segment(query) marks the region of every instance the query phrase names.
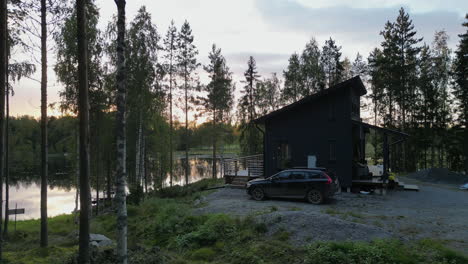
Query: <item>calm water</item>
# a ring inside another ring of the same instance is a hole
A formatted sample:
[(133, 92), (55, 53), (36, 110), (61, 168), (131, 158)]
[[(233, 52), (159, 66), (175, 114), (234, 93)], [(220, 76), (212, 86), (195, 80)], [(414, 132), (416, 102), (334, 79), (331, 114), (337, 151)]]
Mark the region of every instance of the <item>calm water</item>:
[[(36, 183), (19, 182), (16, 186), (10, 186), (10, 200), (9, 205), (10, 209), (14, 209), (16, 203), (18, 208), (25, 208), (25, 214), (17, 215), (17, 220), (37, 219), (40, 218), (40, 185)], [(48, 216), (51, 217), (59, 215), (72, 213), (75, 208), (75, 204), (76, 188), (65, 188), (55, 187), (48, 189)], [(206, 157), (199, 156), (189, 157), (190, 172), (189, 175), (189, 182), (192, 183), (203, 179), (212, 177), (212, 160)], [(182, 159), (178, 159), (175, 164), (173, 185), (185, 185), (184, 170), (182, 166)], [(217, 177), (221, 177), (221, 170), (218, 164), (218, 173)], [(165, 185), (169, 187), (169, 177), (165, 181)], [(11, 215), (9, 219), (14, 220), (14, 215)], [(95, 190), (92, 194), (93, 198), (95, 197)], [(103, 197), (101, 193), (99, 197)]]

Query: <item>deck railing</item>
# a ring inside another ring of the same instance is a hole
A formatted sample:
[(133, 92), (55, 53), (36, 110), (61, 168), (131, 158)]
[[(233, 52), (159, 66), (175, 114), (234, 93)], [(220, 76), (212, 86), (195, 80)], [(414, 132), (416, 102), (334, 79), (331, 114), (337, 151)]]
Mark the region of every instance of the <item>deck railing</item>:
[(224, 159), (222, 163), (224, 176), (233, 177), (241, 176), (250, 177), (260, 177), (264, 175), (263, 166), (263, 154), (258, 154), (256, 155), (248, 156), (236, 158)]

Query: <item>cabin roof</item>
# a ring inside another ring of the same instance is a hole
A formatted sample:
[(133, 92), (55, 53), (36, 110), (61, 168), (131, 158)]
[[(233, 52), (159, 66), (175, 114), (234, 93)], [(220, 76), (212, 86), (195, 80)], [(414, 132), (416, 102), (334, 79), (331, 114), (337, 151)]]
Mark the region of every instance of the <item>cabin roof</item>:
[(399, 131), (381, 127), (373, 125), (360, 121), (352, 120), (353, 123), (370, 129), (374, 129), (375, 130), (383, 133), (387, 133), (403, 137), (409, 137), (410, 135), (406, 133)]
[(367, 92), (365, 87), (362, 81), (358, 75), (352, 78), (337, 84), (329, 88), (316, 93), (310, 95), (303, 98), (298, 101), (283, 107), (270, 113), (256, 119), (252, 122), (259, 123), (264, 122), (269, 119), (278, 115), (279, 114), (287, 112), (292, 110), (298, 107), (306, 104), (321, 98), (331, 95), (340, 90), (349, 88), (353, 88), (357, 90), (360, 96), (365, 95)]

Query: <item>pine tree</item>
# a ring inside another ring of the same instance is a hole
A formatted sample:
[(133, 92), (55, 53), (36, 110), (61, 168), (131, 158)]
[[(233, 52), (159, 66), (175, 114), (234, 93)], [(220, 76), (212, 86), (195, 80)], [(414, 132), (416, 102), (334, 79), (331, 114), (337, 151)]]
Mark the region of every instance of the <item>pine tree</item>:
[(129, 83), (128, 84), (128, 109), (131, 115), (136, 122), (135, 137), (135, 171), (136, 189), (141, 188), (143, 181), (143, 171), (145, 160), (143, 157), (144, 151), (145, 132), (148, 129), (146, 125), (150, 119), (150, 115), (157, 113), (154, 104), (156, 99), (153, 90), (157, 80), (158, 60), (158, 42), (160, 38), (156, 27), (151, 21), (151, 16), (146, 10), (145, 6), (142, 6), (133, 20), (130, 24), (128, 35), (127, 65)]
[(336, 45), (334, 40), (331, 38), (326, 41), (321, 53), (320, 60), (324, 72), (325, 80), (326, 87), (330, 87), (338, 83), (342, 80), (343, 71), (344, 69), (341, 60), (341, 46), (339, 47)]
[[(376, 47), (370, 54), (368, 58), (368, 66), (367, 68), (370, 80), (369, 79), (370, 87), (370, 93), (366, 97), (370, 100), (372, 107), (373, 121), (374, 125), (378, 126), (381, 120), (378, 118), (383, 116), (383, 122), (386, 118), (385, 106), (388, 101), (385, 95), (385, 74), (383, 70), (384, 66), (383, 64), (384, 62), (383, 54), (381, 50)], [(372, 143), (374, 150), (374, 162), (377, 163), (380, 157), (377, 150), (379, 146), (379, 140), (376, 135), (374, 135)], [(360, 61), (358, 58), (356, 61)]]
[(289, 62), (287, 70), (283, 71), (284, 81), (284, 88), (281, 94), (281, 101), (285, 104), (289, 104), (297, 101), (308, 94), (308, 92), (303, 84), (302, 79), (301, 65), (299, 56), (297, 53), (293, 53), (289, 59)]
[(165, 51), (164, 58), (165, 59), (164, 68), (165, 73), (169, 76), (169, 93), (168, 97), (169, 103), (169, 120), (170, 124), (169, 139), (170, 163), (169, 167), (170, 187), (173, 183), (173, 139), (174, 134), (173, 127), (173, 89), (175, 85), (175, 74), (176, 70), (175, 63), (176, 55), (178, 51), (177, 42), (177, 35), (178, 37), (177, 29), (173, 20), (172, 20), (165, 37), (163, 41), (163, 50)]
[(352, 73), (352, 69), (353, 65), (350, 61), (348, 57), (345, 57), (340, 63), (343, 69), (341, 75), (340, 82), (346, 80), (347, 80), (353, 77)]
[(218, 123), (226, 122), (230, 110), (233, 104), (234, 92), (234, 86), (232, 82), (232, 74), (226, 64), (226, 60), (221, 53), (221, 49), (218, 49), (214, 43), (208, 57), (210, 61), (210, 63), (204, 67), (210, 78), (209, 84), (205, 86), (203, 90), (207, 93), (207, 96), (201, 99), (203, 105), (207, 114), (212, 117), (212, 142), (213, 154), (212, 177), (216, 178), (217, 173), (216, 168), (216, 158), (217, 144), (219, 136), (218, 127)]
[(421, 52), (419, 66), (418, 88), (421, 99), (415, 101), (419, 104), (418, 111), (419, 109), (418, 118), (424, 127), (423, 136), (420, 141), (425, 145), (423, 152), (423, 165), (425, 169), (427, 166), (427, 150), (428, 146), (432, 150), (431, 161), (434, 162), (434, 151), (435, 133), (436, 113), (439, 108), (437, 97), (438, 97), (438, 92), (434, 84), (433, 59), (429, 45), (423, 45)]
[(465, 167), (465, 173), (468, 173), (468, 13), (465, 17), (466, 20), (463, 24), (463, 26), (466, 30), (466, 32), (459, 35), (460, 40), (456, 52), (455, 51), (456, 56), (454, 64), (454, 81), (455, 79), (454, 94), (456, 99), (459, 107), (458, 114), (458, 121), (460, 125), (464, 127), (464, 134), (463, 138), (464, 143)]
[(193, 84), (194, 78), (193, 74), (199, 66), (196, 57), (198, 55), (198, 51), (196, 47), (193, 42), (194, 38), (192, 34), (192, 30), (189, 23), (185, 21), (180, 30), (178, 37), (178, 45), (177, 62), (180, 76), (183, 80), (184, 101), (185, 125), (184, 148), (185, 146), (185, 183), (188, 184), (189, 182), (189, 159), (188, 161), (189, 143), (188, 114), (190, 109), (189, 106), (189, 100), (192, 101), (190, 97), (191, 97), (190, 92), (194, 89)]
[(89, 163), (89, 110), (88, 87), (88, 71), (87, 66), (88, 62), (87, 58), (88, 48), (86, 29), (87, 25), (86, 12), (86, 0), (77, 0), (76, 4), (77, 32), (78, 45), (77, 47), (78, 69), (78, 109), (80, 137), (80, 217), (79, 240), (79, 263), (86, 264), (90, 262), (90, 246), (89, 242), (90, 228), (89, 215), (90, 207), (90, 185), (89, 176), (90, 172)]
[(242, 95), (238, 104), (239, 110), (239, 117), (241, 121), (241, 133), (240, 137), (241, 141), (241, 147), (244, 154), (255, 154), (261, 151), (259, 130), (257, 130), (252, 121), (257, 118), (256, 104), (257, 100), (256, 96), (258, 93), (256, 90), (259, 77), (256, 67), (256, 60), (250, 55), (248, 62), (248, 69), (244, 72), (245, 81), (242, 81), (245, 85), (243, 90), (241, 91)]
[(270, 77), (263, 80), (257, 83), (256, 93), (257, 103), (258, 110), (260, 115), (264, 115), (268, 113), (278, 109), (281, 103), (280, 98), (281, 89), (280, 85), (280, 81), (277, 76), (276, 73), (272, 73)]
[(364, 61), (362, 55), (358, 52), (356, 55), (356, 57), (351, 66), (351, 76), (353, 77), (359, 75), (363, 81), (367, 81), (368, 69), (367, 63)]
[(316, 40), (313, 37), (306, 45), (303, 51), (300, 59), (301, 71), (301, 80), (307, 95), (320, 91), (325, 89), (325, 75), (323, 67), (321, 63), (321, 53)]
[[(402, 7), (395, 23), (387, 22), (384, 31), (380, 32), (384, 39), (382, 46), (384, 58), (383, 68), (385, 81), (385, 86), (388, 109), (388, 115), (386, 122), (389, 126), (397, 125), (398, 128), (405, 131), (415, 126), (416, 120), (416, 107), (417, 103), (414, 102), (417, 92), (416, 86), (417, 78), (417, 57), (421, 49), (417, 44), (422, 41), (422, 38), (417, 38), (412, 21)], [(414, 166), (416, 163), (406, 157), (410, 143), (407, 142), (403, 147), (399, 155), (400, 159), (392, 159), (393, 166), (396, 170), (400, 169), (405, 170), (410, 166)], [(411, 158), (415, 158), (414, 154)]]

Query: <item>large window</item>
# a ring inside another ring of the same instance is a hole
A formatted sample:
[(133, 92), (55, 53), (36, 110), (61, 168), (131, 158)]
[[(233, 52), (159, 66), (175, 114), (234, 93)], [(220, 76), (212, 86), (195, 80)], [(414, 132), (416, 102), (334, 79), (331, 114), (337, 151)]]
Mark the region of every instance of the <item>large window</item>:
[(282, 170), (283, 169), (290, 168), (291, 166), (291, 150), (290, 146), (287, 142), (283, 142), (279, 144), (277, 150), (277, 165), (278, 169)]

